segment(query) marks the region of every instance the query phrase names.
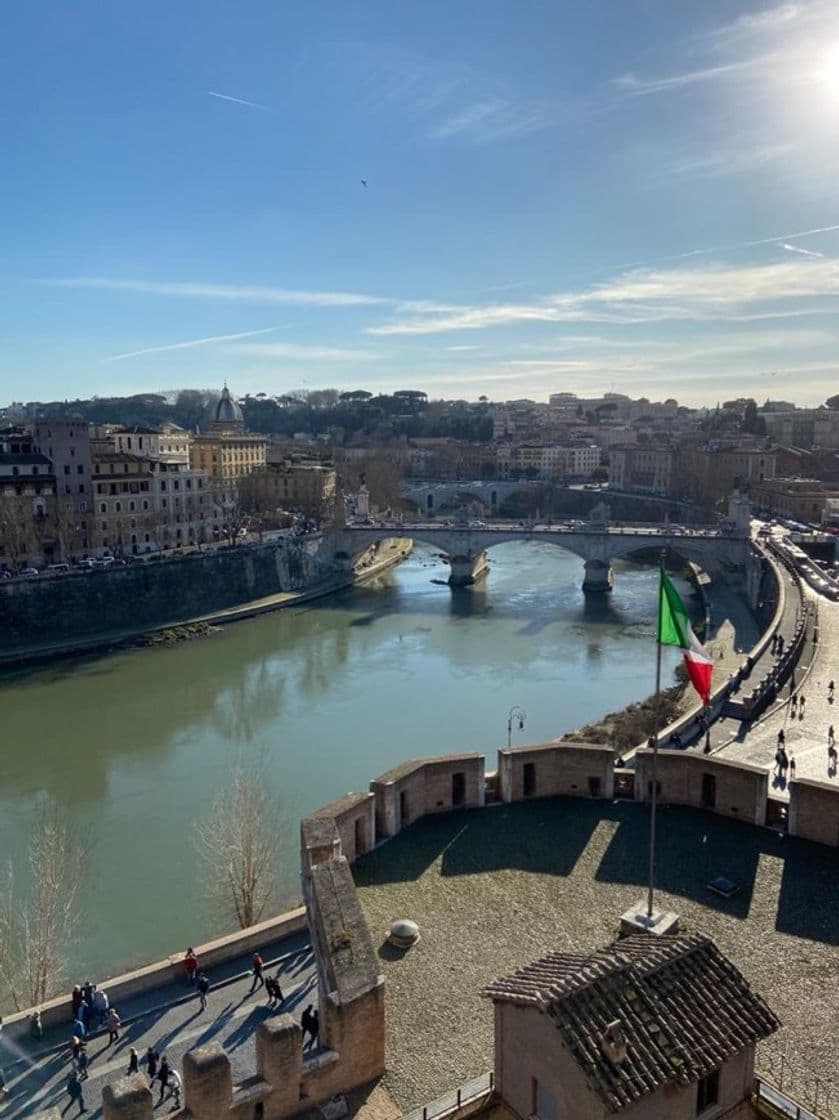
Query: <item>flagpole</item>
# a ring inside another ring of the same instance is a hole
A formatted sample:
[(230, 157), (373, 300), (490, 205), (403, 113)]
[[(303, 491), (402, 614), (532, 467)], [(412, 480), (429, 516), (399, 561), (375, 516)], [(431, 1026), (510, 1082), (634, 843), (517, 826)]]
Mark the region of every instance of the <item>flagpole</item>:
[(653, 744), (649, 854), (647, 913), (647, 917), (652, 920), (654, 905), (654, 886), (656, 827), (658, 739), (659, 730), (662, 647), (659, 637), (659, 630), (661, 606), (661, 577), (663, 570), (663, 562), (659, 563), (659, 598), (657, 606), (656, 641), (657, 652), (654, 702), (653, 709)]

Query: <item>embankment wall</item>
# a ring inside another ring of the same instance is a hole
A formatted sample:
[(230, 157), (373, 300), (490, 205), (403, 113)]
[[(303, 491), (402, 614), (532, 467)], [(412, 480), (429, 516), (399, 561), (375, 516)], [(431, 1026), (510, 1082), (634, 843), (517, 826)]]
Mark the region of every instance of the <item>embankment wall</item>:
[(213, 549), (179, 558), (36, 579), (0, 582), (0, 657), (43, 646), (70, 646), (112, 636), (116, 638), (180, 622), (276, 594), (305, 588), (327, 575), (316, 556), (293, 544), (280, 540), (258, 545)]

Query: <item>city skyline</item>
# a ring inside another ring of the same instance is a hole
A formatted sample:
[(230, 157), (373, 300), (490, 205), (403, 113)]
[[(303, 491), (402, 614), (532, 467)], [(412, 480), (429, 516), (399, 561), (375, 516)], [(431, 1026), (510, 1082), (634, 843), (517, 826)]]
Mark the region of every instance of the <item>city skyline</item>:
[(375, 3), (281, 11), (263, 0), (122, 10), (52, 3), (11, 13), (6, 96), (10, 174), (0, 184), (6, 231), (0, 323), (6, 401), (125, 395), (161, 385), (203, 388), (229, 381), (238, 394), (323, 388), (422, 389), (432, 397), (509, 399), (569, 390), (586, 397), (610, 390), (697, 406), (741, 396), (817, 405), (833, 394), (836, 379), (839, 216), (832, 189), (839, 107), (839, 16), (824, 0), (769, 5), (709, 3), (691, 11), (665, 4), (533, 6), (526, 15), (508, 3), (430, 4), (415, 12)]

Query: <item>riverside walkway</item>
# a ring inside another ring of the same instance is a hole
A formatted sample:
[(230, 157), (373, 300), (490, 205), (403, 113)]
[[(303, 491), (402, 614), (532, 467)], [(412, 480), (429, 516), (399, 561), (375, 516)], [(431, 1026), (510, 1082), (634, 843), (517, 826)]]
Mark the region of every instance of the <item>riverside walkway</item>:
[[(120, 1038), (109, 1045), (107, 1029), (88, 1035), (89, 1078), (82, 1082), (87, 1113), (93, 1117), (100, 1115), (103, 1086), (124, 1076), (128, 1071), (130, 1047), (138, 1049), (141, 1071), (145, 1069), (145, 1051), (152, 1045), (180, 1074), (184, 1052), (211, 1041), (219, 1041), (231, 1060), (234, 1082), (240, 1083), (255, 1074), (254, 1033), (259, 1023), (273, 1014), (284, 1012), (298, 1019), (307, 1004), (317, 1002), (315, 962), (306, 932), (289, 936), (262, 947), (266, 977), (278, 977), (285, 999), (280, 1007), (269, 1008), (264, 987), (251, 994), (250, 952), (206, 972), (211, 982), (206, 1011), (201, 1009), (197, 991), (184, 980), (156, 988), (114, 1005), (122, 1021)], [(72, 1067), (70, 1022), (49, 1029), (41, 1041), (0, 1039), (0, 1059), (6, 1080), (6, 1097), (0, 1100), (0, 1118), (14, 1120), (56, 1107), (61, 1111), (71, 1103), (65, 1086)], [(174, 1111), (174, 1099), (170, 1096), (159, 1102), (159, 1082), (153, 1088), (156, 1112)], [(79, 1113), (75, 1102), (67, 1109), (70, 1117)]]

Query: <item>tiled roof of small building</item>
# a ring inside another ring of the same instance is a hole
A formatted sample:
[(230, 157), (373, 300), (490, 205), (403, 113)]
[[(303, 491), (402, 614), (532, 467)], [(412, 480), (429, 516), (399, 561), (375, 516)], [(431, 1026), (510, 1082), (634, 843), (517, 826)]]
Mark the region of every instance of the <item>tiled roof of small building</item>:
[[(685, 1084), (695, 1082), (753, 1043), (777, 1030), (780, 1022), (760, 997), (753, 992), (739, 970), (704, 935), (655, 937), (644, 934), (628, 937), (592, 955), (553, 953), (508, 977), (496, 980), (483, 991), (491, 999), (533, 1006), (550, 1015), (588, 1081), (611, 1111), (618, 1111), (669, 1082)], [(605, 1055), (602, 1040), (607, 1027), (618, 1020), (626, 1040), (626, 1058), (617, 1065)]]

